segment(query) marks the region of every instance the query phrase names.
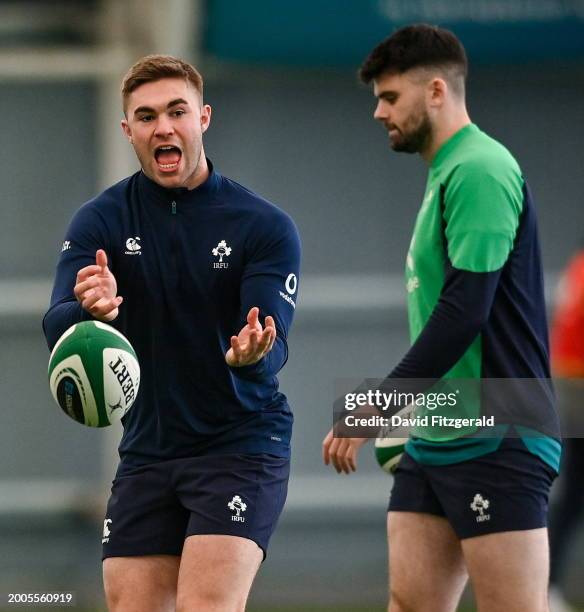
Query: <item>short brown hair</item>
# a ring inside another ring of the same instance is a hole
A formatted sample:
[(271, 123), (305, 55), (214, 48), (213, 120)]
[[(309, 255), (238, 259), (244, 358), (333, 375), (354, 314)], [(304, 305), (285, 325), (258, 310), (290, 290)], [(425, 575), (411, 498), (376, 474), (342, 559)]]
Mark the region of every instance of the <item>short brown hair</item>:
[(203, 79), (200, 73), (190, 64), (178, 58), (168, 55), (149, 55), (140, 59), (129, 69), (122, 82), (121, 92), (122, 96), (124, 111), (125, 113), (127, 100), (130, 94), (139, 87), (146, 83), (156, 81), (165, 78), (180, 78), (184, 79), (194, 86), (199, 93), (202, 101), (203, 93)]
[(401, 74), (411, 69), (418, 68), (438, 68), (445, 69), (453, 78), (455, 87), (464, 93), (464, 83), (468, 70), (468, 63), (464, 47), (457, 37), (450, 31), (440, 27), (427, 24), (413, 24), (399, 29), (375, 47), (363, 63), (359, 71), (359, 77), (366, 84), (386, 73), (396, 73)]

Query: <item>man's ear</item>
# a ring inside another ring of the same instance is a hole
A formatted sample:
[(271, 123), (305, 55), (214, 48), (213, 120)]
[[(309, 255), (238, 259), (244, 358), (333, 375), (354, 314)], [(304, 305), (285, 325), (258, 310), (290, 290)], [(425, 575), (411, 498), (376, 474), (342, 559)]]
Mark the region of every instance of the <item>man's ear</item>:
[(131, 144), (133, 144), (133, 140), (131, 132), (131, 129), (127, 121), (125, 118), (121, 120), (121, 127), (126, 137)]
[(443, 103), (448, 91), (448, 85), (444, 79), (438, 77), (434, 77), (428, 84), (428, 88), (427, 92), (428, 100), (429, 105), (433, 107), (442, 106)]
[(201, 125), (201, 129), (203, 133), (207, 130), (210, 124), (212, 112), (211, 106), (205, 103), (201, 108), (201, 113), (200, 117)]

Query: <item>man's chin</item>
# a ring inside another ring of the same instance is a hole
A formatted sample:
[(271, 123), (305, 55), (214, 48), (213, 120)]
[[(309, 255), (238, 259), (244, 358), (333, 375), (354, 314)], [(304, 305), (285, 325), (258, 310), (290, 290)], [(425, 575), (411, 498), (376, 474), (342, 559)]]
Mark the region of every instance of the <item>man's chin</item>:
[(403, 141), (390, 141), (390, 146), (393, 151), (398, 152), (402, 152), (411, 154), (419, 152), (413, 143), (401, 140)]
[(398, 138), (393, 141), (390, 137), (389, 141), (389, 145), (392, 151), (394, 151), (397, 153), (418, 153), (419, 149), (416, 144), (416, 143), (411, 140), (405, 140), (402, 138)]
[(167, 188), (177, 188), (183, 186), (184, 182), (182, 175), (177, 172), (170, 173), (166, 172), (162, 172), (156, 169), (149, 173), (149, 178), (161, 186)]
[(403, 138), (400, 138), (400, 135), (394, 136), (396, 137), (389, 136), (389, 142), (390, 146), (393, 151), (399, 152), (403, 151), (404, 147), (404, 142)]
[(163, 175), (156, 180), (161, 186), (168, 188), (177, 188), (183, 186), (184, 182), (180, 176), (171, 176), (171, 177)]

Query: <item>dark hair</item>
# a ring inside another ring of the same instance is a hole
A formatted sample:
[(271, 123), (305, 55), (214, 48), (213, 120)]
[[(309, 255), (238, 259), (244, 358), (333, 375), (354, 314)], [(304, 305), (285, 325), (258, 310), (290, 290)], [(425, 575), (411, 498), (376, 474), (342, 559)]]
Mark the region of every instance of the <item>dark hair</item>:
[(427, 24), (415, 24), (400, 28), (374, 48), (365, 60), (359, 70), (359, 78), (367, 84), (384, 73), (403, 73), (411, 69), (419, 67), (431, 67), (447, 69), (452, 75), (460, 78), (464, 90), (464, 81), (467, 75), (468, 65), (466, 54), (463, 46), (457, 37), (449, 30)]
[(125, 112), (128, 96), (136, 89), (143, 84), (159, 80), (165, 78), (182, 78), (193, 85), (200, 95), (202, 100), (203, 92), (203, 80), (201, 74), (190, 64), (178, 58), (168, 55), (149, 55), (142, 58), (131, 67), (123, 79), (121, 92)]

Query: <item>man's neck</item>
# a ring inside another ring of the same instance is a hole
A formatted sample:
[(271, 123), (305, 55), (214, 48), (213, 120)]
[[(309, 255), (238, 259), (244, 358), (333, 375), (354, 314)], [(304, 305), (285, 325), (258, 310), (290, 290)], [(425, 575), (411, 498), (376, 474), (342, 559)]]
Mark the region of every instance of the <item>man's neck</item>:
[(208, 165), (204, 150), (202, 150), (200, 159), (194, 173), (190, 176), (185, 185), (188, 190), (191, 190), (196, 188), (206, 181), (210, 174)]
[(442, 120), (438, 125), (434, 126), (433, 135), (428, 145), (424, 150), (419, 153), (429, 166), (435, 155), (442, 145), (452, 136), (461, 129), (471, 123), (470, 118), (465, 108), (454, 114)]

